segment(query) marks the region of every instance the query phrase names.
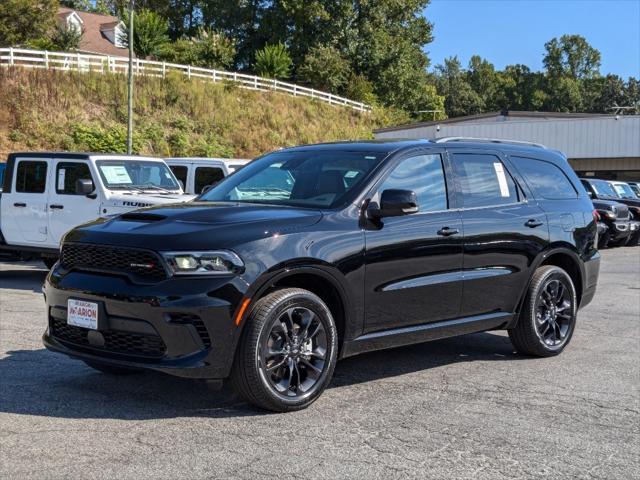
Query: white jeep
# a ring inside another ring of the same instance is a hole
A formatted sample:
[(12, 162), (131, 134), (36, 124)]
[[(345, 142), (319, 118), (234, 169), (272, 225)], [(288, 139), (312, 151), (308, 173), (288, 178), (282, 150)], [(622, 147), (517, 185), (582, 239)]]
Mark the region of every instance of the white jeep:
[(51, 267), (57, 258), (60, 241), (64, 234), (74, 227), (100, 217), (105, 217), (157, 204), (184, 202), (193, 199), (195, 195), (185, 195), (179, 181), (162, 159), (145, 157), (108, 154), (24, 152), (10, 154), (7, 161), (3, 191), (0, 197), (0, 255), (5, 258), (22, 259), (42, 258), (46, 265)]

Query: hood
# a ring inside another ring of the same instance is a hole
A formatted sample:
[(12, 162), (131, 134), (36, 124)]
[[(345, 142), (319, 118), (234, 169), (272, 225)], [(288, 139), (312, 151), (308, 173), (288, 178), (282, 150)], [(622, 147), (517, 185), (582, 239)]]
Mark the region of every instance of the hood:
[(152, 193), (146, 193), (138, 194), (116, 193), (103, 203), (105, 207), (120, 208), (140, 208), (164, 204), (185, 202), (195, 199), (195, 195), (172, 193), (168, 194)]
[(160, 250), (200, 250), (222, 248), (232, 248), (240, 244), (277, 235), (295, 232), (318, 222), (322, 217), (321, 211), (314, 209), (307, 209), (281, 206), (234, 203), (190, 202), (186, 203), (151, 207), (138, 210), (107, 219), (100, 219), (73, 230), (65, 237), (65, 241), (77, 241), (101, 244), (134, 246)]

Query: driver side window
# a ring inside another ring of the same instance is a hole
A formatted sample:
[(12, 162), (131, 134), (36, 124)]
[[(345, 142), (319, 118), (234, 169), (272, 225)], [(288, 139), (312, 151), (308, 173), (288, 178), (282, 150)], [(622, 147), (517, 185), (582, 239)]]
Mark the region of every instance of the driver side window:
[(420, 212), (429, 212), (445, 210), (448, 208), (446, 186), (441, 154), (430, 154), (412, 157), (402, 160), (389, 175), (383, 183), (379, 190), (381, 192), (388, 189), (410, 190), (415, 192)]

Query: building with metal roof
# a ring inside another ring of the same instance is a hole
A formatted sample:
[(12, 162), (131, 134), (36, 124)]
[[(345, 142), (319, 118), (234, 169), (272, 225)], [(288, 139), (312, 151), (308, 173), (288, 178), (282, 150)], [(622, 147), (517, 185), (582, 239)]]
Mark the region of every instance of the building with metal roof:
[(489, 138), (537, 143), (563, 152), (579, 175), (610, 179), (627, 180), (640, 180), (640, 115), (625, 115), (503, 111), (442, 120), (404, 125), (379, 129), (374, 131), (375, 139), (402, 138), (415, 138), (436, 139), (446, 137), (462, 137)]

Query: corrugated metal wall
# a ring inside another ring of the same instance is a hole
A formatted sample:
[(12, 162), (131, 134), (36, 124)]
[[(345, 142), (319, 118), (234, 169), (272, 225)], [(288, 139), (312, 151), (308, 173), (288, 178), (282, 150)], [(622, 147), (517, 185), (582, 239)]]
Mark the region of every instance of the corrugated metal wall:
[(617, 118), (613, 117), (567, 119), (529, 120), (511, 121), (447, 124), (437, 125), (376, 133), (375, 138), (419, 138), (432, 139), (451, 136), (462, 136), (527, 141), (543, 144), (550, 148), (562, 151), (570, 158), (579, 159), (611, 159), (615, 158), (626, 159), (625, 167), (640, 170), (640, 116), (621, 116)]

